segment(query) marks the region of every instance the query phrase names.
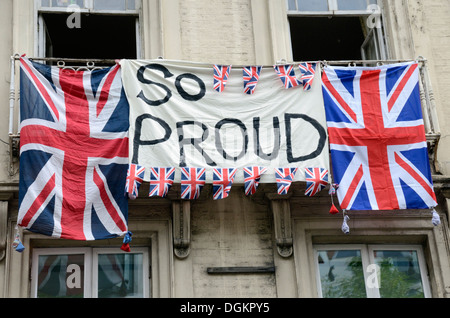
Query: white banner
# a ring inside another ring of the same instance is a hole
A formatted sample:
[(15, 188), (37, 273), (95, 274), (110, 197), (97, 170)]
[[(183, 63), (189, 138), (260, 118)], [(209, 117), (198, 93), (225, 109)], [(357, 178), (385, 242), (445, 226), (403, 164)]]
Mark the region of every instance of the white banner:
[[(316, 74), (310, 90), (304, 90), (302, 85), (286, 89), (280, 78), (272, 67), (263, 67), (254, 94), (244, 93), (243, 67), (232, 67), (227, 83), (222, 92), (214, 91), (214, 65), (178, 61), (158, 60), (123, 60), (121, 64), (124, 88), (130, 104), (130, 162), (146, 167), (145, 181), (149, 181), (149, 171), (151, 167), (177, 167), (175, 181), (180, 182), (180, 167), (206, 168), (207, 182), (211, 182), (213, 168), (239, 168), (234, 183), (244, 183), (242, 168), (256, 166), (269, 168), (261, 179), (262, 183), (272, 183), (276, 181), (274, 169), (293, 167), (298, 168), (294, 181), (305, 181), (305, 168), (320, 167), (329, 170), (329, 156), (325, 114), (322, 93), (320, 69), (316, 69)], [(295, 71), (298, 77), (301, 72), (296, 67)]]

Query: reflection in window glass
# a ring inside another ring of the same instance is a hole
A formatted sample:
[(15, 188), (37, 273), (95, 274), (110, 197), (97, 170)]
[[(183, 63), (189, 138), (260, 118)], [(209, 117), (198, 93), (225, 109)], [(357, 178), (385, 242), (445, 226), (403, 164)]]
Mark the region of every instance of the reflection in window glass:
[(43, 255), (39, 256), (38, 267), (38, 285), (37, 298), (82, 298), (84, 295), (84, 255), (80, 254), (81, 255)]
[(143, 297), (143, 254), (98, 254), (98, 298)]
[(320, 250), (318, 253), (318, 259), (322, 297), (327, 298), (342, 298), (346, 297), (351, 298), (362, 298), (366, 297), (365, 283), (361, 256), (361, 252), (358, 250)]
[(298, 10), (301, 11), (328, 11), (328, 0), (318, 0), (314, 1), (304, 0), (297, 0)]
[(424, 292), (420, 270), (418, 259), (417, 251), (413, 250), (409, 251), (379, 250), (375, 250), (374, 255), (375, 262), (380, 268), (380, 296), (383, 298), (424, 298)]
[(97, 10), (126, 10), (126, 0), (95, 0), (94, 3), (94, 9)]
[(364, 0), (339, 0), (337, 1), (338, 5), (338, 10), (358, 10), (362, 11), (367, 10), (369, 5), (373, 4), (377, 4), (377, 0), (368, 0), (370, 1)]
[[(84, 1), (82, 0), (52, 0), (52, 6), (55, 7), (67, 7), (70, 5), (77, 5), (81, 8), (84, 8)], [(47, 0), (46, 2), (48, 2)]]

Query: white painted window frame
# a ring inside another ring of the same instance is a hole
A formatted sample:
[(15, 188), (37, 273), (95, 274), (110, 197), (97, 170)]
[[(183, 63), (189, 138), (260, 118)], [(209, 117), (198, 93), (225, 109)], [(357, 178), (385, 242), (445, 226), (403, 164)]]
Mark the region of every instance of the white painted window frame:
[[(296, 4), (297, 10), (289, 10), (288, 1), (290, 0), (286, 0), (288, 11), (288, 15), (293, 15), (300, 16), (305, 15), (309, 16), (313, 15), (320, 16), (325, 15), (323, 16), (336, 15), (350, 15), (354, 16), (369, 15), (373, 13), (366, 10), (340, 10), (338, 7), (338, 0), (328, 0), (328, 10), (324, 11), (304, 11), (298, 10), (297, 3)], [(369, 4), (369, 0), (366, 0), (368, 6)]]
[[(143, 54), (141, 41), (142, 41), (141, 29), (142, 13), (142, 0), (135, 0), (135, 10), (94, 10), (94, 0), (84, 0), (84, 8), (80, 8), (80, 13), (85, 14), (90, 13), (110, 15), (127, 15), (136, 16), (136, 21), (135, 25), (136, 31), (136, 45), (137, 59), (141, 58)], [(67, 11), (67, 7), (43, 7), (41, 4), (41, 0), (35, 0), (35, 17), (37, 25), (35, 29), (35, 56), (42, 58), (46, 56), (45, 48), (46, 48), (45, 26), (42, 13), (64, 13), (71, 14)], [(64, 58), (63, 56), (58, 58)]]
[[(286, 0), (287, 13), (288, 17), (310, 17), (333, 16), (342, 16), (369, 17), (374, 13), (369, 10), (339, 10), (337, 0), (328, 0), (328, 11), (311, 11), (289, 10), (288, 0)], [(365, 54), (365, 49), (371, 41), (374, 44), (377, 60), (388, 60), (388, 51), (384, 40), (383, 31), (384, 27), (384, 20), (381, 27), (369, 30), (365, 40), (361, 47), (362, 60), (366, 60)], [(382, 0), (377, 0), (377, 5), (382, 12)], [(366, 0), (368, 5), (369, 7), (369, 0)], [(297, 8), (297, 1), (296, 6)]]
[(117, 248), (94, 248), (92, 251), (92, 298), (98, 298), (98, 279), (96, 279), (98, 276), (98, 255), (111, 254), (142, 254), (143, 256), (142, 272), (143, 276), (143, 298), (149, 298), (150, 296), (149, 292), (150, 280), (150, 272), (149, 253), (148, 248), (133, 247), (131, 252), (125, 253), (118, 252)]
[[(39, 256), (60, 255), (73, 255), (80, 254), (84, 255), (84, 298), (97, 298), (98, 296), (97, 284), (98, 270), (98, 254), (124, 254), (126, 253), (117, 248), (93, 248), (87, 247), (85, 248), (37, 248), (33, 250), (31, 272), (31, 298), (37, 298), (37, 294), (38, 286), (37, 287), (38, 276)], [(149, 249), (144, 247), (133, 247), (132, 251), (126, 254), (143, 254), (143, 260), (142, 268), (143, 274), (143, 298), (148, 298), (151, 296), (150, 291), (151, 280), (150, 279), (150, 256)]]
[[(362, 244), (316, 244), (314, 247), (314, 259), (316, 279), (316, 284), (319, 298), (323, 298), (320, 275), (318, 259), (318, 250), (333, 250), (337, 251), (346, 250), (359, 250), (361, 254), (362, 263), (364, 275), (364, 281), (367, 282), (369, 273), (365, 270), (369, 265), (375, 263), (373, 254), (374, 250), (393, 250), (408, 251), (412, 250), (417, 252), (418, 259), (424, 293), (424, 298), (431, 298), (431, 292), (428, 273), (422, 246), (418, 245), (404, 245)], [(379, 288), (370, 288), (365, 284), (367, 298), (380, 298)]]
[[(94, 9), (94, 0), (84, 0), (84, 5), (80, 10), (81, 13), (88, 13), (111, 14), (134, 15), (139, 14), (141, 6), (141, 0), (134, 0), (136, 1), (134, 10), (127, 9), (123, 11), (124, 10), (98, 10)], [(49, 0), (50, 6), (42, 6), (42, 0), (35, 0), (39, 11), (48, 12), (66, 12), (67, 7), (52, 7), (51, 0)], [(128, 0), (126, 6), (128, 8)]]

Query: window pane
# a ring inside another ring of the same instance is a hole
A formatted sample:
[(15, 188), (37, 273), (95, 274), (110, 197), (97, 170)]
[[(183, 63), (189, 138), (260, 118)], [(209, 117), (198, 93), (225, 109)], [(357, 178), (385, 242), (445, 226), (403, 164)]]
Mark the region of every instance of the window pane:
[(367, 0), (338, 0), (338, 10), (361, 10), (363, 11), (367, 9), (368, 5)]
[(374, 252), (375, 262), (380, 268), (380, 296), (383, 298), (424, 298), (424, 292), (418, 260), (417, 251), (413, 250), (409, 251), (389, 251), (376, 250)]
[(295, 10), (293, 11), (297, 10), (296, 4), (296, 0), (288, 0), (288, 10)]
[(102, 298), (143, 297), (143, 254), (98, 254), (98, 297)]
[(298, 8), (299, 11), (328, 11), (328, 0), (317, 0), (313, 1), (307, 0), (297, 0)]
[(97, 10), (126, 10), (126, 5), (125, 0), (95, 0), (94, 3), (94, 9)]
[(38, 267), (38, 285), (37, 298), (82, 298), (84, 295), (84, 255), (80, 254), (81, 255), (43, 255), (39, 256)]
[(135, 10), (136, 8), (135, 0), (128, 0), (127, 3), (128, 3), (127, 5), (127, 9), (130, 10)]
[(83, 0), (52, 0), (52, 6), (55, 7), (66, 7), (73, 4), (77, 5), (81, 8), (84, 8)]
[(361, 256), (361, 252), (358, 250), (322, 250), (318, 252), (318, 260), (321, 286), (322, 290), (322, 297), (327, 298), (342, 298), (346, 297), (353, 298), (362, 298), (366, 297), (365, 283)]

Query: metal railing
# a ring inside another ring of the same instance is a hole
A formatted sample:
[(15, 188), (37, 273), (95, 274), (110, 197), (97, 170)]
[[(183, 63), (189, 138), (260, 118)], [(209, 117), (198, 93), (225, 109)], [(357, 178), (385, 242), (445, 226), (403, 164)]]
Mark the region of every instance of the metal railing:
[[(440, 131), (436, 108), (436, 102), (428, 70), (427, 61), (424, 57), (420, 57), (414, 60), (351, 60), (329, 61), (306, 61), (312, 63), (319, 63), (323, 66), (328, 65), (370, 66), (416, 61), (419, 64), (420, 82), (420, 96), (422, 105), (424, 124), (429, 150), (430, 158), (434, 171), (438, 170), (435, 164), (437, 145), (440, 138)], [(20, 127), (18, 111), (20, 92), (16, 86), (17, 82), (16, 79), (18, 67), (17, 64), (21, 57), (17, 54), (11, 57), (11, 75), (9, 101), (9, 126), (10, 160), (10, 176), (15, 175), (14, 162), (18, 160), (19, 155), (20, 133)], [(63, 58), (30, 58), (31, 60), (43, 62), (51, 64), (61, 68), (77, 70), (92, 70), (107, 67), (115, 64), (118, 60), (104, 59), (85, 59)], [(301, 62), (288, 62), (281, 60), (277, 64), (298, 64)], [(14, 123), (17, 115), (17, 122), (18, 120), (16, 131)], [(267, 65), (263, 68), (270, 68), (274, 65)], [(239, 67), (239, 65), (233, 65), (233, 67)]]

